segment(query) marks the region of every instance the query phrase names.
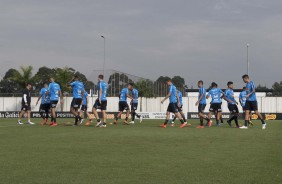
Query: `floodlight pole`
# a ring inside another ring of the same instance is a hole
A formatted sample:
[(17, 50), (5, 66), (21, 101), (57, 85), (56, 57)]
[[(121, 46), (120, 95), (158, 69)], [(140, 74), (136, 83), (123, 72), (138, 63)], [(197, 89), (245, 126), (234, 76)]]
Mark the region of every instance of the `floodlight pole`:
[(248, 42), (246, 46), (247, 46), (247, 75), (249, 75), (249, 48), (250, 44)]
[(105, 75), (105, 69), (106, 55), (106, 37), (102, 35), (100, 36), (103, 38), (104, 42), (104, 54), (103, 67), (103, 75)]

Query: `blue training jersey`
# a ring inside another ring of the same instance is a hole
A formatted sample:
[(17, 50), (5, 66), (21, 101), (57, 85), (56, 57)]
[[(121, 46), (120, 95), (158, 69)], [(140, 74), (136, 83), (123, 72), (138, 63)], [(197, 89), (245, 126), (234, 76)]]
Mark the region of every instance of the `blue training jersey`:
[(100, 96), (100, 89), (102, 89), (102, 93), (101, 97), (99, 96), (99, 100), (100, 98), (102, 102), (103, 101), (106, 101), (107, 99), (107, 84), (103, 81), (101, 80), (98, 84), (98, 96), (99, 94)]
[(46, 93), (48, 90), (48, 88), (42, 88), (40, 92), (41, 98), (41, 104), (50, 104), (50, 98), (49, 93), (47, 96)]
[[(255, 86), (253, 82), (251, 80), (250, 82), (246, 84), (246, 88), (248, 89), (247, 92), (247, 94), (251, 93), (254, 89), (255, 91)], [(256, 93), (255, 92), (253, 93), (248, 97), (250, 98), (247, 98), (247, 101), (257, 101), (256, 97)]]
[(132, 95), (133, 99), (132, 103), (138, 103), (138, 96), (139, 98), (138, 90), (137, 89), (133, 89), (132, 91)]
[(172, 94), (170, 95), (169, 99), (170, 103), (177, 103), (177, 99), (176, 95), (177, 91), (176, 87), (172, 84), (168, 87), (168, 92)]
[(55, 82), (51, 82), (53, 83), (50, 83), (48, 89), (50, 97), (50, 100), (53, 101), (58, 101), (59, 99), (59, 97), (61, 89), (59, 84)]
[(73, 98), (80, 98), (81, 100), (82, 96), (82, 92), (84, 92), (84, 86), (82, 82), (78, 81), (75, 81), (69, 84), (72, 86), (73, 94)]
[(231, 89), (226, 89), (225, 91), (225, 95), (226, 99), (231, 101), (233, 102), (229, 102), (228, 100), (228, 104), (236, 104), (236, 102), (234, 96), (234, 91)]
[(84, 92), (83, 101), (82, 105), (87, 105), (87, 100), (88, 94), (85, 90)]
[(120, 97), (119, 101), (125, 101), (126, 103), (127, 99), (127, 96), (129, 92), (128, 88), (124, 88), (121, 90)]
[(239, 96), (239, 99), (241, 103), (242, 108), (243, 107), (245, 107), (246, 102), (247, 98), (246, 100), (247, 92), (248, 91), (242, 91)]
[(200, 100), (199, 104), (206, 104), (206, 89), (203, 87), (202, 86), (199, 90), (199, 94), (198, 98), (199, 100), (201, 96), (204, 95), (202, 99)]
[(182, 107), (183, 105), (183, 96), (181, 91), (178, 91), (179, 102)]
[(214, 103), (222, 103), (221, 96), (221, 95), (223, 92), (221, 89), (217, 88), (212, 88), (208, 93), (209, 97), (210, 95), (212, 99), (211, 103), (213, 104)]

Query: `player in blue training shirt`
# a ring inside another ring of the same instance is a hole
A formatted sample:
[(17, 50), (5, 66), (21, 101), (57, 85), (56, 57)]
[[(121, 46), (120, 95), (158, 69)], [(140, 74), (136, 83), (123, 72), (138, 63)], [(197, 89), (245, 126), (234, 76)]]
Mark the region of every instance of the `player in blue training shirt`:
[(90, 117), (90, 115), (88, 111), (89, 95), (85, 90), (84, 93), (84, 94), (82, 102), (82, 106), (81, 106), (79, 114), (82, 118), (80, 122), (80, 124), (82, 124), (85, 117), (85, 114), (86, 116), (90, 122), (91, 123), (92, 121)]
[(127, 98), (132, 99), (130, 100), (134, 99), (129, 95), (129, 90), (132, 90), (133, 86), (129, 84), (128, 83), (127, 88), (123, 88), (120, 93), (119, 98), (119, 112), (116, 116), (114, 122), (115, 126), (116, 125), (118, 120), (121, 116), (124, 110), (126, 110), (126, 117), (124, 123), (125, 125), (129, 125), (128, 120), (129, 115), (130, 113), (129, 106), (127, 102)]
[(50, 79), (50, 83), (48, 89), (47, 93), (45, 94), (50, 96), (51, 112), (51, 123), (48, 125), (52, 126), (56, 126), (58, 125), (56, 121), (56, 114), (55, 110), (57, 106), (60, 97), (60, 101), (61, 103), (63, 102), (63, 98), (60, 86), (59, 84), (55, 82), (55, 79), (51, 77)]
[(68, 84), (72, 87), (73, 99), (71, 103), (70, 111), (75, 117), (75, 121), (74, 126), (77, 126), (79, 121), (83, 120), (82, 119), (79, 113), (80, 106), (82, 105), (82, 101), (84, 94), (84, 84), (80, 81), (78, 76), (76, 74), (70, 81)]
[(131, 90), (132, 88), (131, 92), (132, 96), (133, 100), (132, 98), (130, 105), (131, 103), (131, 116), (132, 122), (131, 120), (130, 124), (134, 124), (135, 116), (139, 118), (140, 123), (141, 123), (143, 119), (141, 115), (137, 114), (136, 111), (138, 107), (138, 102), (139, 94), (137, 89), (135, 87), (134, 89), (134, 84), (132, 83), (130, 83), (128, 84), (132, 86)]
[(200, 118), (200, 125), (196, 127), (199, 128), (204, 128), (203, 120), (205, 119), (207, 122), (207, 124), (211, 124), (210, 120), (204, 113), (204, 112), (206, 105), (206, 90), (203, 85), (203, 81), (201, 80), (199, 81), (198, 82), (199, 91), (198, 100), (195, 105), (198, 106), (198, 114)]
[[(180, 106), (177, 106), (178, 110), (184, 121), (185, 122), (187, 122), (187, 120), (183, 112), (183, 96), (181, 91), (177, 90), (178, 98), (179, 98)], [(171, 126), (174, 126), (174, 121), (175, 121), (177, 117), (175, 115), (171, 123)]]
[(168, 86), (168, 93), (166, 97), (161, 101), (162, 105), (168, 98), (169, 100), (169, 104), (167, 109), (165, 122), (161, 125), (159, 126), (165, 129), (170, 118), (170, 113), (174, 113), (176, 117), (180, 120), (181, 124), (179, 128), (183, 128), (186, 126), (187, 122), (184, 121), (177, 108), (181, 106), (178, 94), (177, 95), (177, 90), (175, 86), (173, 84), (171, 79), (168, 79), (166, 82)]
[[(107, 116), (106, 112), (107, 108), (107, 85), (104, 81), (104, 77), (103, 75), (99, 75), (98, 78), (98, 85), (97, 83), (98, 89), (98, 97), (96, 100), (94, 105), (93, 106), (92, 111), (97, 121), (96, 127), (106, 127)], [(102, 113), (103, 119), (102, 121), (101, 121), (97, 112), (97, 109), (100, 109)], [(92, 120), (90, 120), (90, 121), (86, 123), (86, 126), (90, 125), (90, 124)]]
[(238, 120), (239, 112), (237, 105), (237, 103), (234, 97), (233, 84), (233, 82), (229, 81), (227, 84), (228, 89), (225, 90), (225, 98), (223, 98), (227, 101), (228, 105), (228, 108), (232, 116), (229, 120), (227, 120), (228, 125), (231, 127), (231, 123), (234, 119), (237, 128), (239, 128)]
[(266, 129), (266, 124), (263, 117), (258, 111), (256, 95), (255, 90), (255, 86), (253, 82), (250, 79), (248, 75), (243, 75), (242, 77), (243, 81), (246, 83), (247, 93), (246, 98), (245, 111), (246, 109), (245, 118), (245, 122), (244, 126), (240, 127), (242, 129), (248, 129), (248, 125), (250, 120), (249, 121), (250, 112), (253, 110), (260, 119), (262, 124), (262, 129)]
[[(216, 83), (214, 81), (211, 85), (212, 87), (209, 91), (207, 96), (206, 97), (207, 100), (210, 96), (212, 98), (208, 116), (208, 119), (212, 119), (211, 118), (213, 112), (216, 117), (216, 125), (218, 126), (221, 124), (219, 123), (221, 116), (222, 110), (221, 106), (222, 102), (222, 98), (221, 100), (222, 94), (224, 97), (224, 94), (222, 90), (218, 88)], [(208, 123), (209, 128), (212, 124), (212, 122), (211, 120)]]
[(39, 94), (39, 96), (36, 103), (37, 106), (39, 101), (41, 98), (41, 102), (39, 110), (40, 114), (43, 119), (43, 121), (42, 125), (46, 125), (48, 120), (51, 106), (50, 101), (50, 96), (46, 94), (48, 90), (48, 84), (46, 83), (44, 83), (44, 87), (41, 90)]
[[(243, 110), (243, 115), (245, 119), (246, 107), (245, 109), (246, 101), (247, 91), (248, 91), (246, 87), (243, 87), (243, 91), (240, 92), (239, 97), (239, 101), (241, 105)], [(253, 126), (253, 124), (251, 120), (252, 120), (252, 115), (250, 111), (249, 120), (249, 124)]]

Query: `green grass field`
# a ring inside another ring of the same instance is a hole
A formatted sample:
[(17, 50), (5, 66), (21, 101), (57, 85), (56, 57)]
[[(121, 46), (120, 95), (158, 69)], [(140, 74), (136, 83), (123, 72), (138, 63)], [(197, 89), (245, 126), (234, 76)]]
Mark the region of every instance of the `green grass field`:
[[(214, 127), (202, 129), (196, 129), (197, 121), (190, 121), (193, 127), (181, 129), (177, 127), (159, 128), (158, 126), (163, 121), (153, 121), (145, 120), (141, 124), (136, 122), (135, 125), (126, 126), (122, 125), (110, 125), (106, 128), (61, 126), (53, 127), (39, 125), (39, 119), (33, 121), (38, 124), (33, 126), (25, 125), (16, 125), (16, 119), (0, 119), (0, 140), (1, 144), (0, 161), (1, 165), (0, 176), (0, 183), (6, 184), (11, 183), (53, 183), (62, 183), (69, 184), (74, 183), (85, 184), (89, 183), (122, 184), (128, 183), (137, 184), (155, 184), (159, 183), (166, 184), (192, 184), (196, 183), (201, 184), (236, 184), (240, 183), (245, 184), (251, 183), (258, 184), (282, 183), (282, 121), (268, 121), (267, 130), (262, 130), (259, 121), (255, 121), (255, 126), (247, 130), (241, 130), (234, 128), (228, 128), (226, 124), (220, 127)], [(73, 120), (59, 119), (60, 123)]]

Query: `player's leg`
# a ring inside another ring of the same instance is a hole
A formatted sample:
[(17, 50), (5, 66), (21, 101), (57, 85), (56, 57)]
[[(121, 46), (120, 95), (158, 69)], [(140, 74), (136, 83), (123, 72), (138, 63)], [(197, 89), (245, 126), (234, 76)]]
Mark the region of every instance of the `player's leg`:
[(107, 101), (101, 101), (102, 105), (101, 103), (101, 110), (103, 118), (103, 124), (100, 126), (104, 128), (106, 127), (107, 119), (107, 112), (106, 114), (107, 106)]
[(222, 113), (220, 112), (222, 111), (217, 111), (216, 114), (216, 125), (219, 126), (220, 126), (220, 123), (219, 122), (221, 118)]
[(250, 107), (251, 109), (249, 101), (247, 101), (244, 108), (245, 110), (245, 116), (244, 120), (245, 118), (244, 125), (239, 128), (241, 129), (248, 129), (249, 121)]
[(166, 114), (166, 118), (164, 123), (160, 125), (160, 127), (165, 128), (166, 128), (167, 125), (170, 118), (170, 106), (169, 104)]
[(208, 118), (210, 121), (209, 120), (207, 124), (209, 128), (210, 127), (212, 126), (212, 121), (210, 120), (212, 116), (212, 113), (216, 112), (214, 110), (214, 104), (211, 104), (209, 110)]
[(56, 121), (56, 108), (58, 101), (51, 101), (51, 118), (52, 116), (50, 126), (57, 126), (58, 125)]

